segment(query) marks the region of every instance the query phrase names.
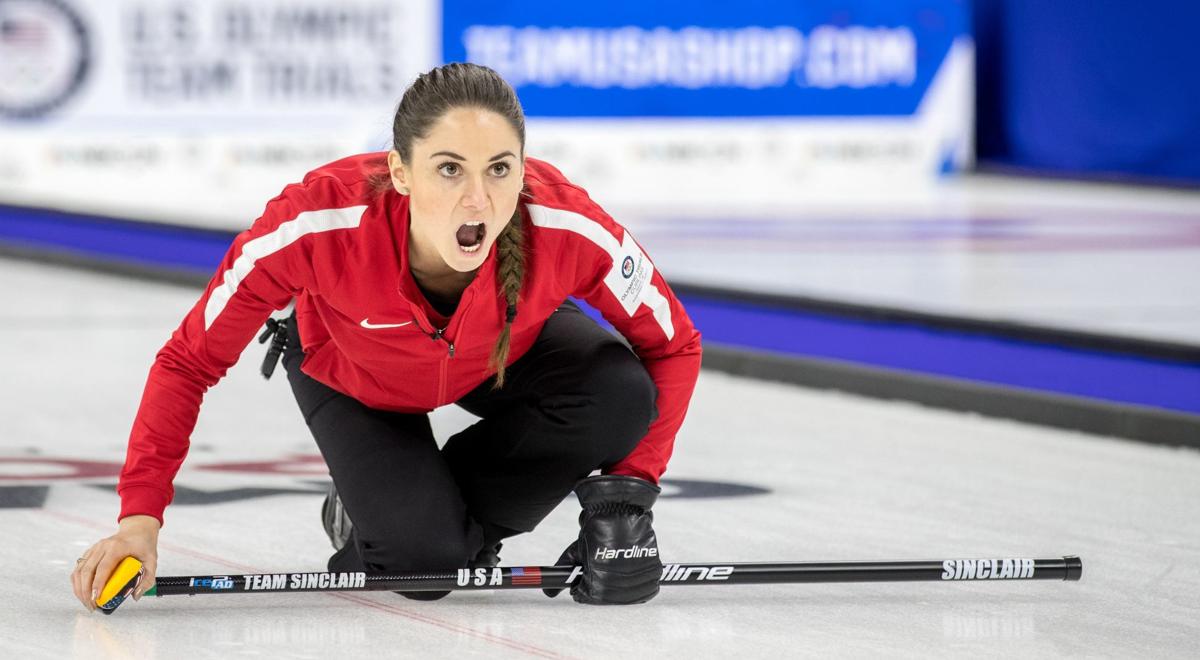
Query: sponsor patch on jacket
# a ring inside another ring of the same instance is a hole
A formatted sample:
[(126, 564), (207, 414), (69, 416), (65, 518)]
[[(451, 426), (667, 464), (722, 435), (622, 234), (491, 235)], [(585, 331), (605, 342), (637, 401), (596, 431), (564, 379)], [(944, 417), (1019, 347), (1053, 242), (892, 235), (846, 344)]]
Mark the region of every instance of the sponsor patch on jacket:
[(618, 251), (614, 256), (612, 268), (605, 278), (605, 284), (617, 299), (628, 314), (632, 317), (643, 301), (654, 272), (653, 265), (629, 233), (625, 231)]

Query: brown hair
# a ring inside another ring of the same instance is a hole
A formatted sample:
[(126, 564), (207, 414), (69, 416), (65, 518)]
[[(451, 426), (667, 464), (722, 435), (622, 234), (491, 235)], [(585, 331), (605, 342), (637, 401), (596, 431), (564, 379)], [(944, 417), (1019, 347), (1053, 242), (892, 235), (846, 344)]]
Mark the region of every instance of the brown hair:
[[(393, 146), (405, 164), (411, 163), (413, 141), (426, 137), (434, 124), (449, 110), (465, 107), (492, 111), (506, 119), (518, 135), (523, 157), (525, 141), (524, 112), (512, 87), (490, 68), (469, 63), (450, 63), (420, 75), (406, 90), (396, 111), (393, 124)], [(524, 233), (519, 206), (505, 229), (497, 238), (499, 294), (506, 304), (505, 323), (488, 362), (496, 371), (495, 390), (503, 387), (510, 342), (511, 327), (517, 312), (518, 296), (522, 285), (525, 268)], [(368, 178), (373, 189), (386, 189), (391, 187), (385, 164), (383, 175), (373, 174)]]

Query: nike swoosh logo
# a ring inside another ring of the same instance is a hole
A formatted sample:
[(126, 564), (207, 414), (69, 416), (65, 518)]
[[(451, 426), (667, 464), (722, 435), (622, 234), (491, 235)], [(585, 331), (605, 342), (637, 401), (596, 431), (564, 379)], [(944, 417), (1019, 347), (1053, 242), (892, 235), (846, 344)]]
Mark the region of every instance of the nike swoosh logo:
[(412, 321), (396, 324), (371, 324), (367, 318), (364, 318), (360, 324), (363, 328), (370, 329), (381, 329), (402, 327), (414, 323)]

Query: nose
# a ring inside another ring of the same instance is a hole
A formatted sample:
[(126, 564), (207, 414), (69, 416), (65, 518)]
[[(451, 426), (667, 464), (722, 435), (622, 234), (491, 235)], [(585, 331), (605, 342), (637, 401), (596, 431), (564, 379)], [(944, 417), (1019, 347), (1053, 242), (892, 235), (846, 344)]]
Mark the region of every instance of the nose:
[(465, 190), (463, 191), (462, 204), (465, 208), (472, 210), (481, 210), (487, 206), (487, 198), (483, 181), (481, 177), (467, 177)]

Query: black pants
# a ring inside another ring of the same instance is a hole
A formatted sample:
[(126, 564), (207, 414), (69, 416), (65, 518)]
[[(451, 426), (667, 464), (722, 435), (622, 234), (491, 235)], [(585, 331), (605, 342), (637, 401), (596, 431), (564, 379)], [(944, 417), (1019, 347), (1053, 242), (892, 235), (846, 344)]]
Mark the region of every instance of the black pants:
[(453, 569), (466, 566), (482, 547), (491, 547), (503, 537), (532, 530), (568, 495), (578, 480), (627, 456), (643, 437), (655, 416), (656, 389), (640, 361), (625, 345), (568, 301), (550, 316), (532, 349), (508, 368), (504, 389), (492, 392), (490, 379), (456, 403), (482, 419), (451, 437), (439, 451), (427, 415), (375, 410), (301, 373), (302, 343), (292, 321), (283, 362), (297, 402), (324, 458), (354, 529), (353, 540), (329, 559), (330, 571), (392, 571)]

